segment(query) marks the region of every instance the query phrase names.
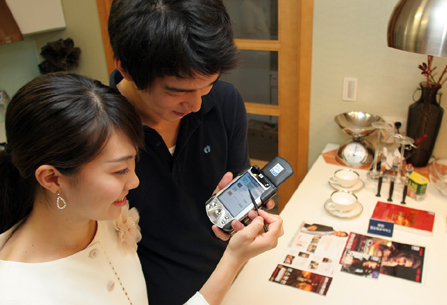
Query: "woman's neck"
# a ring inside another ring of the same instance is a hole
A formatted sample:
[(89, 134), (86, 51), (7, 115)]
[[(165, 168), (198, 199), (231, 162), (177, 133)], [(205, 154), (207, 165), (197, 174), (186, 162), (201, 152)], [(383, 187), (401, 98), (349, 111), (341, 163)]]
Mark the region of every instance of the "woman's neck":
[(27, 218), (16, 230), (0, 251), (0, 259), (4, 260), (31, 263), (35, 263), (52, 261), (72, 255), (86, 248), (91, 242), (96, 234), (97, 226), (97, 222), (92, 220), (80, 221), (76, 221), (68, 219), (59, 211), (44, 204), (35, 203), (32, 211)]

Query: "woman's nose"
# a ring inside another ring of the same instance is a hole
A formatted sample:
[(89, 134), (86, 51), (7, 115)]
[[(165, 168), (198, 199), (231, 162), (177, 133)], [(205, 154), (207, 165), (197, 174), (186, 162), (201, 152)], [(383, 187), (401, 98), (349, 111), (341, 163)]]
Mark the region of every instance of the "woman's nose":
[(132, 172), (128, 186), (129, 190), (137, 188), (140, 182), (139, 178), (138, 177), (135, 172), (136, 171), (132, 171)]

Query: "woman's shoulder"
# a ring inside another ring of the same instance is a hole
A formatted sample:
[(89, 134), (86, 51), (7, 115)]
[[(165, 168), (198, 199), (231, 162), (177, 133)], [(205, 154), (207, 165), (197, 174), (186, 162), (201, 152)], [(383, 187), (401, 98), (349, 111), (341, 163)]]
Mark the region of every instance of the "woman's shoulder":
[(17, 229), (21, 222), (18, 223), (6, 231), (0, 234), (0, 251), (9, 239), (16, 229)]
[(12, 246), (11, 247), (8, 243), (7, 247), (6, 244), (17, 229), (21, 224), (24, 221), (22, 220), (12, 227), (6, 231), (1, 234), (0, 235), (0, 260), (6, 259), (6, 258), (10, 256), (10, 254)]

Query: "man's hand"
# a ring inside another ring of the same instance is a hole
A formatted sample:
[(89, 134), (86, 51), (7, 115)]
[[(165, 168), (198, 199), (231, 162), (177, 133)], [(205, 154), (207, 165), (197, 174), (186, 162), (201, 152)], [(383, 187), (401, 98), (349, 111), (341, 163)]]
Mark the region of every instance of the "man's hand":
[(233, 174), (231, 172), (227, 172), (222, 178), (218, 185), (214, 191), (212, 195), (213, 195), (217, 193), (224, 188), (227, 184), (231, 182), (233, 178)]
[[(227, 172), (222, 178), (215, 190), (214, 189), (213, 195), (220, 191), (221, 190), (232, 181), (233, 177), (233, 175), (231, 172)], [(266, 204), (266, 210), (269, 210), (274, 208), (275, 207), (275, 203), (271, 198)]]

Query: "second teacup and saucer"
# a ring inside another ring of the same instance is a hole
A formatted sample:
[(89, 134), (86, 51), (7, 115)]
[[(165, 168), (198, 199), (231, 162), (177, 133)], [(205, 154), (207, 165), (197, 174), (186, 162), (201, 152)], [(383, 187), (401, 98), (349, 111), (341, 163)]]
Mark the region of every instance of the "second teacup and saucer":
[(349, 191), (345, 190), (337, 190), (332, 193), (330, 198), (325, 202), (324, 207), (327, 212), (333, 216), (341, 218), (352, 218), (357, 216), (361, 214), (363, 210), (363, 206), (359, 203), (356, 195)]
[(355, 171), (351, 169), (340, 169), (335, 172), (333, 176), (328, 179), (330, 186), (336, 190), (347, 190), (353, 192), (360, 190), (364, 187), (364, 182), (360, 178), (359, 174)]

